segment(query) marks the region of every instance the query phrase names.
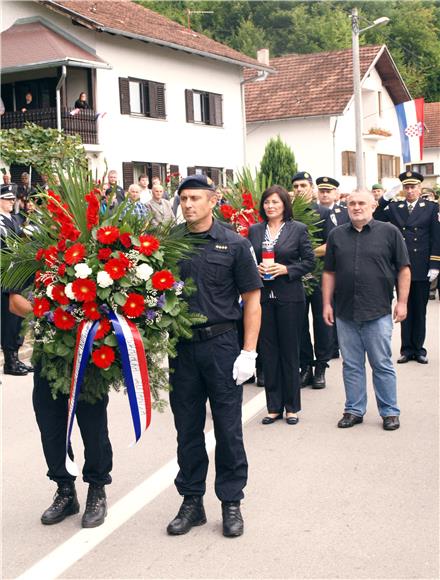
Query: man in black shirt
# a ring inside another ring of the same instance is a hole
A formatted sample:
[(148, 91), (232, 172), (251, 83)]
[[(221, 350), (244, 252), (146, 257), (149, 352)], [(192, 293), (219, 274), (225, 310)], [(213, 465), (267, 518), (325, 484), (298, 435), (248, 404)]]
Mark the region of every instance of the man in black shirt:
[[(180, 263), (181, 279), (193, 279), (198, 291), (187, 300), (191, 310), (203, 314), (207, 319), (203, 326), (193, 329), (192, 340), (180, 341), (177, 346), (177, 356), (169, 363), (172, 369), (170, 401), (177, 431), (179, 472), (174, 482), (184, 501), (175, 519), (168, 524), (167, 532), (171, 535), (185, 534), (194, 526), (207, 523), (203, 505), (208, 464), (204, 433), (207, 398), (211, 406), (216, 440), (215, 463), (216, 467), (215, 492), (222, 504), (223, 534), (229, 538), (243, 534), (243, 521), (240, 510), (240, 503), (247, 480), (247, 461), (243, 443), (241, 412), (243, 390), (241, 385), (255, 372), (256, 347), (261, 318), (260, 295), (261, 281), (250, 242), (214, 220), (211, 214), (217, 203), (214, 183), (204, 175), (193, 175), (183, 180), (178, 189), (183, 214), (188, 234), (203, 239), (193, 254)], [(242, 317), (244, 329), (243, 349), (240, 353), (236, 326)], [(239, 303), (239, 294), (244, 301), (243, 315)]]
[[(362, 422), (366, 411), (367, 399), (365, 356), (367, 354), (373, 373), (373, 383), (379, 412), (383, 419), (384, 430), (398, 429), (400, 411), (397, 403), (396, 376), (391, 357), (391, 339), (392, 329), (391, 304), (393, 297), (393, 289), (397, 279), (397, 302), (393, 314), (394, 322), (400, 322), (406, 318), (410, 279), (409, 256), (402, 236), (396, 227), (371, 219), (377, 202), (369, 192), (353, 192), (348, 198), (347, 205), (351, 221), (333, 230), (328, 236), (323, 275), (323, 315), (325, 323), (331, 326), (336, 322), (343, 361), (343, 374), (346, 397), (344, 414), (337, 426), (341, 428), (348, 428)], [(333, 296), (335, 303), (335, 314), (332, 305)]]

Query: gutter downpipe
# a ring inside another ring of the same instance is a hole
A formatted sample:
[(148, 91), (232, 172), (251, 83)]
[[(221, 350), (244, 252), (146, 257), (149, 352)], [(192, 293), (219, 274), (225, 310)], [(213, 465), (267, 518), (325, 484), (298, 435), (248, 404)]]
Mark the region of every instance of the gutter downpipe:
[(242, 115), (243, 137), (243, 152), (244, 166), (247, 166), (247, 131), (246, 114), (245, 99), (244, 84), (251, 82), (256, 82), (265, 81), (268, 75), (268, 71), (258, 71), (257, 76), (249, 79), (244, 79), (240, 81), (241, 98), (242, 106)]
[(336, 116), (336, 117), (332, 133), (333, 147), (333, 175), (336, 175), (336, 137), (335, 137), (338, 121), (338, 116)]
[(61, 75), (56, 87), (56, 97), (57, 119), (57, 127), (58, 131), (62, 131), (61, 120), (61, 93), (60, 93), (62, 85), (63, 85), (67, 75), (67, 70), (65, 65), (63, 65)]

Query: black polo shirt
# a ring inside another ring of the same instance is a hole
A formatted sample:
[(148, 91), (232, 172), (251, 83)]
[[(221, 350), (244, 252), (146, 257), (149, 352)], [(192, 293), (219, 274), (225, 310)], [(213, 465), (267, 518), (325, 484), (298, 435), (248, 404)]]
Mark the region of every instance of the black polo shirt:
[(207, 233), (195, 235), (204, 239), (191, 256), (179, 263), (181, 279), (192, 278), (198, 290), (187, 299), (191, 310), (205, 315), (208, 319), (205, 325), (209, 325), (240, 320), (242, 316), (239, 300), (240, 294), (257, 289), (263, 286), (258, 270), (253, 250), (249, 241), (214, 220), (212, 227)]
[(402, 267), (410, 265), (408, 252), (401, 233), (394, 225), (372, 220), (359, 232), (353, 227), (351, 221), (338, 227), (331, 231), (328, 238), (323, 270), (336, 273), (335, 300), (335, 315), (342, 319), (359, 322), (373, 320), (390, 313), (394, 287), (398, 272)]

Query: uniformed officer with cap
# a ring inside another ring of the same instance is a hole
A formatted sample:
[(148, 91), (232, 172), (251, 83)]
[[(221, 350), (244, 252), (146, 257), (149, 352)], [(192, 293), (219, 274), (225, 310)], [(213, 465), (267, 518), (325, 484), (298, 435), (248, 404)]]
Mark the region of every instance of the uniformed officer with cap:
[[(192, 527), (207, 523), (202, 499), (205, 493), (208, 462), (204, 433), (207, 398), (210, 402), (216, 439), (215, 463), (216, 469), (215, 492), (222, 504), (223, 534), (229, 538), (243, 534), (243, 521), (240, 510), (240, 503), (247, 480), (248, 465), (243, 443), (241, 416), (243, 383), (254, 374), (257, 342), (261, 319), (260, 296), (261, 280), (249, 241), (212, 219), (217, 198), (213, 182), (203, 174), (186, 177), (180, 184), (178, 190), (182, 212), (187, 223), (180, 226), (186, 228), (189, 235), (201, 240), (193, 254), (180, 263), (180, 273), (183, 280), (192, 278), (198, 290), (188, 300), (191, 311), (202, 313), (208, 319), (202, 326), (194, 328), (192, 339), (178, 342), (176, 357), (169, 362), (172, 369), (170, 401), (177, 432), (179, 471), (174, 483), (184, 499), (177, 515), (166, 528), (169, 535), (180, 535), (188, 532)], [(243, 301), (244, 342), (240, 352), (236, 325), (243, 315), (238, 301), (241, 294)]]
[(409, 252), (411, 264), (411, 284), (408, 302), (408, 316), (401, 324), (401, 356), (397, 362), (403, 364), (413, 359), (422, 364), (428, 364), (427, 352), (424, 346), (426, 331), (426, 310), (430, 283), (438, 277), (440, 266), (440, 232), (439, 209), (438, 204), (420, 198), (423, 175), (414, 171), (405, 171), (399, 175), (406, 201), (390, 203), (390, 196), (386, 192), (379, 202), (379, 206), (384, 208), (384, 219), (390, 222), (399, 228), (405, 240)]
[[(323, 308), (321, 286), (316, 284), (311, 294), (306, 295), (306, 309), (300, 349), (301, 383), (302, 388), (310, 385), (315, 389), (321, 389), (326, 387), (325, 372), (332, 355), (333, 345), (333, 330), (324, 323), (322, 312)], [(295, 196), (301, 196), (311, 203), (311, 209), (318, 213), (320, 220), (318, 235), (322, 244), (314, 249), (316, 257), (321, 258), (325, 255), (325, 246), (328, 234), (336, 226), (331, 218), (330, 209), (312, 202), (313, 180), (310, 173), (302, 171), (295, 174), (292, 178), (292, 188)], [(314, 345), (312, 344), (309, 327), (309, 312), (310, 306), (312, 310), (314, 333)]]
[[(10, 312), (9, 305), (9, 293), (7, 289), (2, 288), (1, 295), (1, 346), (4, 356), (4, 373), (10, 375), (21, 376), (25, 375), (34, 370), (32, 366), (26, 364), (19, 360), (18, 355), (18, 351), (22, 343), (20, 336), (22, 322), (21, 318)], [(7, 236), (12, 234), (21, 235), (21, 228), (13, 211), (16, 198), (12, 185), (9, 184), (0, 186), (0, 248)]]
[(318, 197), (319, 205), (327, 208), (330, 212), (330, 218), (335, 226), (341, 225), (349, 221), (348, 211), (346, 207), (337, 205), (337, 191), (340, 184), (336, 179), (326, 176), (316, 178), (316, 183), (318, 190)]

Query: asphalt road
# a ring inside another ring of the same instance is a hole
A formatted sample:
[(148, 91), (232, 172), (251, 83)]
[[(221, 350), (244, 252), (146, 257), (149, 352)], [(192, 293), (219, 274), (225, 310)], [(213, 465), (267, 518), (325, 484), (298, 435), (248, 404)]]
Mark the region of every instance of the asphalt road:
[[(42, 526), (38, 518), (50, 503), (56, 486), (45, 477), (46, 470), (31, 404), (32, 378), (2, 377), (2, 503), (3, 578), (99, 578), (273, 578), (422, 579), (439, 578), (439, 301), (429, 302), (427, 343), (430, 365), (397, 365), (402, 428), (394, 432), (383, 431), (371, 388), (368, 411), (363, 424), (346, 431), (335, 427), (342, 412), (344, 400), (340, 360), (332, 361), (328, 374), (328, 388), (321, 391), (302, 389), (303, 409), (297, 427), (280, 422), (270, 426), (260, 425), (265, 412), (262, 390), (254, 385), (245, 386), (245, 439), (250, 467), (249, 480), (242, 508), (245, 520), (245, 536), (231, 540), (221, 536), (221, 509), (213, 490), (213, 468), (210, 472), (205, 500), (208, 523), (181, 537), (168, 537), (165, 528), (181, 503), (172, 483), (175, 472), (175, 432), (170, 411), (154, 415), (152, 426), (135, 448), (127, 447), (133, 438), (126, 396), (113, 394), (110, 407), (110, 430), (114, 451), (113, 485), (106, 487), (110, 509), (106, 524), (94, 530), (80, 530), (80, 513), (55, 526)], [(80, 465), (83, 450), (75, 427), (74, 444)], [(78, 493), (82, 509), (85, 503), (86, 486), (78, 480)], [(398, 355), (399, 336), (396, 328), (393, 339), (394, 359)]]

